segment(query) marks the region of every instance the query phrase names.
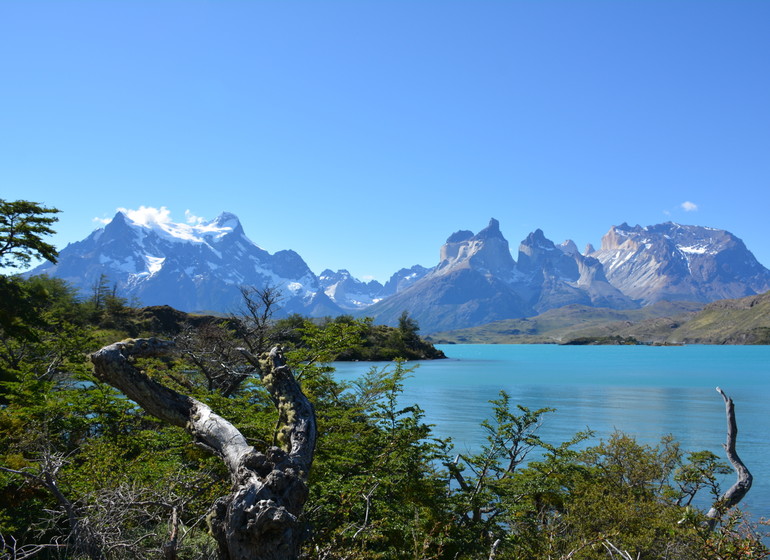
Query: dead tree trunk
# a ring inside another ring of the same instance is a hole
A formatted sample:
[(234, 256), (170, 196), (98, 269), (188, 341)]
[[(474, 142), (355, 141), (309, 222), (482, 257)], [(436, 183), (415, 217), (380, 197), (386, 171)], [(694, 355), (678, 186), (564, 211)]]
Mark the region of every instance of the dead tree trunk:
[(97, 378), (117, 388), (151, 414), (170, 424), (185, 428), (197, 443), (221, 457), (229, 469), (233, 490), (214, 504), (210, 525), (212, 533), (218, 544), (220, 559), (225, 560), (287, 560), (297, 558), (302, 537), (302, 531), (297, 519), (308, 496), (307, 479), (312, 461), (316, 436), (316, 425), (313, 407), (304, 395), (283, 358), (279, 347), (258, 359), (246, 355), (255, 365), (279, 412), (278, 442), (282, 447), (271, 447), (264, 453), (256, 451), (233, 425), (196, 399), (178, 393), (150, 379), (134, 365), (135, 358), (166, 354), (172, 350), (173, 343), (151, 338), (122, 341), (105, 347), (91, 356)]
[(716, 389), (725, 401), (727, 422), (727, 442), (723, 444), (728, 459), (736, 472), (737, 478), (736, 482), (716, 501), (707, 514), (708, 526), (713, 530), (724, 512), (738, 504), (748, 492), (752, 485), (753, 477), (736, 452), (736, 441), (738, 432), (733, 401), (718, 386)]

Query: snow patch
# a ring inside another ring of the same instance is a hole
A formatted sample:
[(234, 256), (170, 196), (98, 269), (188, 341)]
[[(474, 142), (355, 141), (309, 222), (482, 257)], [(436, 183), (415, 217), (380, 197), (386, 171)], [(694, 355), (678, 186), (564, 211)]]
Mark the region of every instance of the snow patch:
[(302, 284), (301, 284), (297, 282), (290, 282), (286, 284), (286, 288), (293, 293), (296, 294), (303, 288)]
[(145, 256), (145, 260), (148, 272), (152, 275), (158, 272), (162, 267), (166, 257), (155, 257), (148, 255)]
[(692, 246), (677, 246), (677, 249), (681, 252), (689, 254), (715, 254), (715, 251), (711, 250), (708, 245), (694, 245)]

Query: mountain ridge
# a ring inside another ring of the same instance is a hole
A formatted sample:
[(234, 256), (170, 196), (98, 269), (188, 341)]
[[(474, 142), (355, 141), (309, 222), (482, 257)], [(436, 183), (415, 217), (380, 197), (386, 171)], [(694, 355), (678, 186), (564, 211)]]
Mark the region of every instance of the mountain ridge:
[(355, 279), (347, 270), (312, 272), (300, 255), (290, 249), (271, 254), (249, 239), (235, 213), (223, 212), (213, 220), (182, 224), (156, 218), (139, 219), (119, 210), (108, 224), (62, 250), (57, 264), (46, 263), (28, 273), (46, 273), (66, 279), (86, 295), (105, 275), (121, 296), (138, 300), (144, 305), (169, 305), (184, 311), (210, 310), (228, 312), (240, 304), (240, 285), (277, 288), (283, 293), (283, 314), (299, 313), (316, 317), (346, 314), (373, 316), (376, 322), (394, 325), (405, 310), (429, 333), (476, 326), (500, 320), (530, 317), (569, 305), (629, 309), (649, 306), (661, 301), (680, 300), (706, 303), (727, 297), (742, 297), (770, 290), (770, 271), (761, 265), (738, 237), (719, 229), (668, 223), (651, 226), (612, 226), (603, 238), (599, 251), (588, 245), (582, 254), (571, 239), (556, 245), (538, 228), (520, 242), (516, 259), (495, 217), (478, 233), (462, 229), (449, 235), (439, 251), (438, 263), (432, 269), (418, 265), (399, 270), (385, 283)]

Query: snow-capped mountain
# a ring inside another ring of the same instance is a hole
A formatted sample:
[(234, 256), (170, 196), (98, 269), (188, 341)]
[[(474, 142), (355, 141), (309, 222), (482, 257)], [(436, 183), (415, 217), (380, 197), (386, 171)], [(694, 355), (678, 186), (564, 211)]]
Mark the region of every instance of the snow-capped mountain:
[(328, 269), (324, 270), (319, 277), (319, 281), (327, 296), (344, 310), (353, 311), (365, 309), (374, 304), (405, 289), (430, 272), (430, 270), (417, 264), (409, 268), (403, 268), (393, 274), (384, 286), (375, 280), (371, 280), (367, 282), (354, 278), (347, 270), (343, 269), (334, 272)]
[(327, 296), (344, 310), (357, 310), (365, 308), (382, 299), (383, 285), (375, 280), (364, 282), (351, 276), (348, 270), (342, 269), (336, 272), (326, 269), (319, 276), (319, 283)]
[(84, 240), (67, 246), (60, 252), (57, 264), (47, 263), (33, 270), (33, 274), (47, 273), (64, 279), (87, 295), (104, 275), (122, 297), (137, 300), (144, 305), (166, 304), (184, 311), (234, 311), (241, 302), (240, 286), (275, 287), (282, 293), (281, 307), (284, 313), (302, 313), (313, 316), (336, 315), (341, 311), (323, 292), (317, 278), (295, 251), (279, 251), (272, 255), (252, 242), (245, 234), (237, 216), (224, 212), (214, 220), (193, 225), (158, 220), (134, 221), (125, 212), (118, 212), (106, 226), (95, 231)]
[(737, 298), (761, 293), (770, 289), (770, 271), (760, 264), (740, 239), (727, 231), (704, 227), (668, 223), (645, 227), (640, 226), (630, 227), (627, 223), (612, 227), (602, 239), (602, 248), (589, 254), (602, 263), (608, 280), (626, 295), (645, 306), (661, 300), (681, 300), (707, 302), (727, 298)]

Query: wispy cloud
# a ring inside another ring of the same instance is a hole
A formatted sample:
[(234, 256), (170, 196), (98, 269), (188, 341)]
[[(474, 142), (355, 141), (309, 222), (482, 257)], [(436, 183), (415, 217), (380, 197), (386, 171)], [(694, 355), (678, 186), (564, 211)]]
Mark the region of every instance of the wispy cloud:
[(117, 209), (122, 212), (130, 219), (137, 224), (148, 225), (155, 223), (160, 224), (167, 224), (172, 222), (170, 212), (165, 206), (159, 208), (141, 206), (136, 210), (122, 208)]
[(197, 225), (203, 223), (205, 220), (205, 218), (194, 215), (188, 208), (185, 212), (185, 218), (187, 223), (193, 225)]
[(691, 212), (699, 210), (698, 209), (698, 205), (690, 201), (686, 201), (681, 204), (681, 208), (687, 212)]

